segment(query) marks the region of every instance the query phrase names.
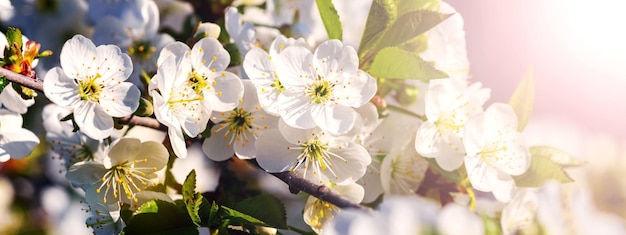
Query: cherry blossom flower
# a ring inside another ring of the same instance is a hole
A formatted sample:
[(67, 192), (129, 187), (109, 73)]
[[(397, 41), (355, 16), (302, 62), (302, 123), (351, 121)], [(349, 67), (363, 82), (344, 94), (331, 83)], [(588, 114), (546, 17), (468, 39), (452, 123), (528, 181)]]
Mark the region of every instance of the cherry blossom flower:
[(194, 45), (192, 49), (180, 42), (170, 43), (162, 51), (158, 60), (159, 69), (149, 84), (149, 90), (154, 99), (155, 113), (158, 120), (169, 128), (168, 131), (172, 145), (177, 156), (182, 158), (186, 157), (186, 148), (181, 127), (188, 136), (194, 137), (204, 130), (213, 111), (222, 112), (230, 111), (237, 106), (243, 95), (243, 85), (238, 76), (225, 70), (230, 60), (230, 56), (217, 40), (213, 38), (203, 38)]
[(153, 98), (154, 109), (154, 113), (158, 121), (168, 127), (168, 134), (172, 148), (177, 157), (184, 158), (187, 156), (187, 148), (183, 131), (189, 136), (194, 137), (204, 130), (209, 120), (209, 116), (211, 109), (204, 100), (203, 93), (195, 92), (193, 88), (189, 84), (189, 75), (192, 70), (189, 57), (187, 55), (177, 62), (174, 57), (168, 57), (158, 68), (156, 75), (152, 78), (149, 90), (150, 94)]
[(300, 46), (291, 46), (285, 49), (280, 53), (278, 62), (276, 66), (276, 73), (285, 90), (280, 93), (278, 100), (280, 107), (279, 113), (286, 123), (292, 127), (306, 129), (318, 126), (331, 134), (344, 134), (351, 130), (354, 125), (357, 113), (354, 109), (360, 107), (371, 99), (376, 91), (376, 81), (368, 74), (358, 69), (358, 60), (356, 52), (352, 47), (343, 45), (339, 40), (329, 40), (319, 45), (313, 54), (307, 48)]
[(463, 163), (463, 158), (465, 155), (465, 149), (463, 143), (463, 130), (468, 119), (474, 115), (482, 112), (482, 106), (489, 97), (489, 90), (481, 88), (481, 83), (474, 83), (468, 87), (463, 79), (450, 78), (430, 81), (427, 93), (425, 99), (425, 113), (427, 120), (417, 129), (415, 148), (420, 155), (430, 158), (435, 158), (439, 166), (444, 170), (451, 171), (460, 167)]
[(524, 141), (521, 134), (517, 131), (517, 117), (511, 106), (501, 103), (494, 103), (483, 113), (475, 116), (467, 121), (463, 141), (467, 154), (465, 158), (465, 165), (472, 187), (480, 191), (488, 192), (492, 192), (499, 201), (506, 202), (510, 200), (516, 187), (512, 176), (522, 174), (530, 167), (530, 152)]
[(142, 69), (149, 73), (155, 71), (158, 56), (163, 47), (174, 40), (169, 34), (158, 34), (159, 20), (159, 12), (156, 3), (153, 1), (139, 0), (137, 5), (132, 6), (137, 7), (137, 11), (142, 12), (142, 16), (143, 21), (139, 23), (127, 18), (133, 18), (133, 15), (122, 15), (118, 17), (112, 16), (105, 16), (98, 20), (94, 29), (93, 38), (94, 42), (98, 45), (109, 44), (113, 44), (118, 46), (129, 55), (133, 63), (133, 72), (130, 76), (130, 81), (137, 86), (143, 87), (140, 77)]
[(241, 103), (231, 111), (214, 114), (212, 118), (215, 124), (211, 130), (211, 137), (204, 140), (203, 152), (212, 160), (219, 161), (230, 159), (234, 154), (241, 159), (250, 159), (256, 157), (256, 153), (255, 144), (258, 136), (266, 130), (270, 128), (276, 128), (279, 120), (275, 117), (267, 114), (260, 108), (254, 84), (249, 80), (243, 80), (244, 88), (244, 96)]
[(21, 115), (5, 109), (0, 109), (0, 162), (5, 162), (12, 158), (19, 159), (29, 155), (39, 143), (38, 137), (29, 130), (22, 128), (23, 121)]
[(287, 38), (282, 35), (280, 35), (274, 39), (269, 49), (269, 53), (259, 48), (252, 48), (246, 55), (243, 62), (243, 67), (246, 74), (255, 85), (261, 106), (267, 113), (278, 116), (280, 104), (278, 102), (278, 95), (285, 89), (282, 85), (276, 73), (276, 67), (275, 62), (281, 52), (290, 46), (295, 45), (306, 46), (306, 42), (302, 39)]
[[(335, 214), (341, 210), (339, 207), (315, 197), (309, 196), (306, 202), (303, 214), (303, 219), (312, 229), (314, 231), (319, 234), (324, 234), (322, 228), (326, 222), (332, 220)], [(355, 203), (360, 203), (364, 196), (364, 191), (363, 187), (355, 183), (344, 185), (336, 185), (332, 184), (327, 185), (331, 190), (333, 192)]]
[(225, 11), (225, 15), (224, 17), (226, 30), (232, 41), (236, 44), (240, 54), (242, 58), (246, 55), (249, 50), (256, 47), (256, 33), (254, 27), (251, 23), (243, 23), (237, 10), (237, 8), (232, 7), (228, 7)]
[(73, 108), (73, 116), (76, 123), (85, 134), (94, 139), (103, 139), (111, 135), (113, 131), (113, 117), (123, 117), (131, 114), (138, 108), (140, 92), (132, 83), (126, 82), (132, 70), (132, 65), (129, 57), (121, 52), (117, 46), (109, 45), (96, 46), (88, 39), (80, 35), (76, 35), (65, 43), (61, 52), (61, 67), (55, 67), (47, 73), (43, 83), (45, 96), (57, 105)]
[(92, 201), (97, 201), (106, 204), (118, 205), (121, 203), (129, 203), (135, 199), (135, 194), (143, 190), (148, 186), (156, 184), (157, 176), (156, 172), (160, 170), (166, 166), (169, 156), (167, 149), (160, 143), (152, 141), (142, 142), (138, 139), (132, 138), (123, 138), (114, 142), (106, 151), (106, 155), (102, 162), (90, 161), (79, 162), (70, 167), (65, 177), (73, 183), (80, 185), (91, 185), (87, 190), (87, 198)]
[(311, 129), (299, 129), (290, 127), (280, 121), (278, 130), (268, 130), (258, 137), (256, 144), (257, 154), (257, 161), (262, 168), (269, 172), (276, 172), (291, 171), (302, 177), (315, 183), (324, 184), (331, 182), (338, 184), (346, 184), (354, 182), (363, 176), (371, 159), (363, 146), (351, 142), (350, 137), (334, 136), (317, 128)]

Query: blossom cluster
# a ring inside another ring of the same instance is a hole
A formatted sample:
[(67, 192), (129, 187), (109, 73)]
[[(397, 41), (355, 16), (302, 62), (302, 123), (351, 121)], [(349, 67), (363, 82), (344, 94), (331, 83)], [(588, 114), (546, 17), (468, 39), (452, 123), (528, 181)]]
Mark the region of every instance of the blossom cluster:
[[(425, 30), (410, 37), (392, 30), (403, 30), (396, 21), (385, 22), (390, 26), (373, 35), (367, 31), (377, 27), (370, 19), (356, 19), (366, 32), (343, 30), (344, 38), (354, 33), (372, 36), (356, 43), (333, 34), (328, 13), (311, 1), (225, 1), (210, 6), (212, 13), (193, 11), (200, 8), (187, 2), (142, 0), (128, 1), (54, 1), (68, 6), (50, 6), (50, 15), (28, 14), (18, 9), (34, 9), (29, 1), (0, 2), (0, 12), (8, 25), (27, 28), (41, 42), (53, 43), (58, 34), (45, 34), (51, 31), (73, 32), (57, 46), (52, 58), (59, 61), (37, 66), (39, 57), (51, 55), (47, 52), (39, 53), (40, 45), (13, 30), (0, 37), (2, 67), (42, 83), (42, 92), (49, 101), (41, 113), (50, 155), (62, 160), (62, 173), (71, 186), (85, 198), (89, 214), (86, 223), (97, 235), (136, 231), (141, 216), (179, 208), (190, 219), (180, 226), (193, 226), (194, 233), (202, 233), (205, 226), (221, 235), (235, 228), (255, 235), (263, 227), (280, 227), (255, 216), (266, 215), (227, 200), (215, 200), (208, 207), (204, 192), (196, 193), (196, 172), (205, 169), (198, 163), (183, 182), (172, 173), (175, 163), (192, 160), (200, 151), (224, 174), (215, 180), (214, 193), (236, 198), (254, 186), (237, 183), (255, 173), (236, 164), (256, 165), (271, 174), (288, 173), (357, 205), (377, 206), (375, 211), (343, 209), (319, 196), (300, 201), (299, 218), (317, 234), (406, 234), (429, 233), (454, 234), (490, 234), (495, 223), (504, 235), (542, 230), (563, 234), (574, 230), (589, 231), (589, 227), (567, 228), (568, 210), (581, 222), (595, 212), (585, 191), (573, 191), (571, 200), (561, 198), (560, 184), (548, 181), (571, 182), (562, 167), (574, 161), (570, 156), (546, 147), (529, 146), (524, 130), (530, 110), (520, 109), (520, 94), (507, 103), (489, 102), (490, 90), (470, 80), (462, 17), (447, 3), (434, 0), (399, 3), (408, 9), (395, 9), (384, 14), (399, 14), (385, 19), (424, 17)], [(33, 90), (11, 82), (0, 92), (0, 163), (29, 156), (40, 142), (36, 134), (22, 127), (22, 117), (35, 102)], [(606, 224), (607, 233), (626, 232), (622, 224), (596, 218), (597, 223)], [(394, 6), (375, 0), (371, 4), (370, 17)], [(148, 130), (131, 120), (143, 117), (158, 123), (156, 130)], [(403, 57), (417, 65), (396, 66), (385, 53)], [(58, 22), (38, 29), (31, 23), (54, 15)], [(204, 15), (224, 17), (207, 23), (194, 18)], [(61, 22), (78, 21), (73, 30)], [(206, 220), (227, 218), (219, 223)], [(289, 192), (301, 190), (290, 185)], [(346, 3), (335, 3), (340, 10)]]

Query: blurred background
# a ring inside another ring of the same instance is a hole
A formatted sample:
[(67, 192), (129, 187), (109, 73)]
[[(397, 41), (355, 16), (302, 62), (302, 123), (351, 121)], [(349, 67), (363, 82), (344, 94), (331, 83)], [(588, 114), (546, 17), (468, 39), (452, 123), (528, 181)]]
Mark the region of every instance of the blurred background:
[(559, 119), (563, 123), (573, 123), (593, 132), (606, 133), (620, 139), (626, 138), (626, 124), (624, 120), (626, 112), (626, 28), (623, 24), (626, 20), (626, 2), (610, 0), (587, 1), (577, 0), (548, 0), (510, 1), (488, 0), (471, 1), (461, 0), (448, 1), (464, 17), (468, 53), (473, 80), (483, 82), (484, 86), (492, 89), (492, 101), (507, 101), (527, 69), (532, 66), (534, 71), (535, 85), (535, 105), (532, 119)]

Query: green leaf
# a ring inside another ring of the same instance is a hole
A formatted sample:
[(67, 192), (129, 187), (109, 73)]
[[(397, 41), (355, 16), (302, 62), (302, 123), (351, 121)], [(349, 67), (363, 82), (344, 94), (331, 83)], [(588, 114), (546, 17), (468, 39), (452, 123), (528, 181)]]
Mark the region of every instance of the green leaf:
[(536, 156), (545, 156), (549, 158), (554, 162), (558, 164), (563, 167), (567, 167), (580, 166), (586, 163), (584, 161), (576, 158), (572, 156), (566, 152), (557, 148), (549, 146), (531, 146), (530, 151), (531, 155)]
[(195, 169), (189, 173), (184, 182), (182, 191), (183, 197), (183, 201), (186, 207), (188, 213), (190, 217), (195, 225), (199, 226), (203, 223), (199, 214), (200, 206), (203, 201), (203, 198), (201, 194), (195, 192), (196, 182), (196, 174)]
[(4, 89), (9, 83), (9, 82), (4, 76), (0, 76), (0, 94)]
[(246, 214), (238, 211), (234, 209), (229, 208), (225, 206), (220, 206), (220, 211), (226, 215), (230, 220), (240, 223), (244, 223), (249, 224), (261, 226), (269, 226), (266, 224), (262, 221), (256, 218)]
[(342, 40), (342, 25), (338, 14), (331, 0), (315, 0), (322, 20), (328, 35), (329, 39), (337, 39)]
[(149, 213), (157, 213), (158, 211), (158, 206), (155, 199), (150, 201), (146, 202), (139, 207), (135, 212), (134, 214)]
[(360, 45), (358, 50), (358, 54), (361, 62), (363, 62), (368, 53), (376, 44), (380, 39), (384, 30), (396, 19), (397, 13), (397, 5), (395, 0), (374, 0), (371, 5), (363, 35), (362, 34)]
[(130, 218), (124, 230), (125, 235), (146, 234), (158, 234), (162, 235), (171, 234), (198, 234), (197, 229), (184, 210), (176, 205), (171, 203), (159, 200), (156, 200), (142, 208), (146, 212), (139, 213)]
[(401, 15), (397, 20), (393, 22), (385, 32), (378, 44), (375, 48), (380, 49), (387, 47), (392, 47), (399, 46), (413, 39), (429, 30), (449, 17), (452, 14), (446, 14), (424, 10), (417, 10)]
[(377, 78), (400, 79), (415, 79), (424, 81), (428, 81), (432, 79), (443, 78), (449, 77), (447, 74), (434, 68), (433, 64), (425, 61), (415, 54), (395, 47), (389, 47), (382, 50), (377, 54), (368, 72), (373, 76)]
[(511, 105), (515, 112), (518, 118), (518, 125), (517, 130), (521, 132), (525, 127), (529, 120), (532, 112), (534, 99), (534, 88), (533, 71), (531, 66), (527, 71), (522, 80), (516, 89), (509, 101), (509, 105)]
[(6, 34), (5, 33), (6, 37), (8, 44), (8, 45), (12, 45), (16, 43), (17, 43), (19, 49), (23, 47), (22, 34), (20, 30), (16, 28), (10, 27), (9, 27)]
[(484, 225), (485, 231), (485, 233), (483, 234), (490, 235), (497, 235), (502, 234), (501, 226), (500, 225), (500, 221), (493, 218), (489, 217), (485, 215), (481, 215), (481, 218)]
[(544, 185), (544, 183), (550, 180), (554, 180), (558, 182), (563, 183), (573, 182), (573, 180), (561, 166), (553, 160), (552, 161), (551, 156), (544, 151), (533, 151), (533, 148), (531, 148), (531, 164), (528, 170), (523, 174), (519, 176), (513, 176), (517, 186), (520, 187), (540, 187)]
[(401, 15), (411, 11), (420, 10), (429, 10), (434, 11), (438, 10), (440, 4), (439, 0), (398, 0), (398, 14)]
[(238, 203), (235, 207), (235, 209), (241, 212), (263, 221), (267, 226), (276, 228), (281, 229), (286, 229), (288, 228), (286, 220), (286, 211), (284, 206), (282, 202), (277, 198), (269, 194), (260, 194), (260, 195), (250, 198), (244, 200)]

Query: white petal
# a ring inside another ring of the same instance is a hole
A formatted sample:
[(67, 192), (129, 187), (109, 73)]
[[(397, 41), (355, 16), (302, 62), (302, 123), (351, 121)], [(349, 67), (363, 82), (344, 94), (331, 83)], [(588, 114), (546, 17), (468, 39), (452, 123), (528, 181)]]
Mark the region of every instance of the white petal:
[(62, 68), (70, 77), (75, 78), (79, 75), (85, 75), (86, 67), (92, 66), (93, 59), (92, 58), (96, 56), (96, 48), (92, 41), (85, 37), (81, 35), (76, 35), (67, 41), (64, 44), (60, 54), (60, 63)]
[(290, 90), (284, 90), (279, 96), (278, 102), (280, 103), (280, 115), (288, 125), (294, 127), (304, 129), (312, 128), (316, 126), (315, 120), (313, 118), (310, 111), (310, 107), (311, 105), (308, 98), (302, 96), (301, 92), (294, 91)]
[(86, 162), (80, 162), (75, 164), (70, 167), (66, 173), (65, 177), (70, 181), (75, 184), (83, 185), (84, 184), (90, 184), (96, 182), (101, 181), (101, 179), (104, 175), (107, 170), (103, 165), (92, 161)]
[(55, 103), (61, 106), (70, 107), (75, 105), (80, 99), (78, 92), (79, 88), (76, 82), (72, 78), (68, 77), (62, 69), (58, 67), (50, 69), (46, 75), (43, 83), (44, 91), (45, 96), (50, 100)]
[(123, 138), (116, 141), (111, 147), (107, 155), (110, 159), (110, 165), (107, 163), (105, 163), (105, 167), (108, 168), (119, 165), (123, 164), (125, 162), (134, 160), (136, 156), (140, 153), (140, 149), (141, 141), (135, 138)]
[(236, 8), (232, 7), (228, 7), (225, 11), (225, 27), (228, 34), (230, 35), (231, 39), (238, 37), (241, 25), (240, 18), (239, 14)]
[(490, 166), (483, 161), (480, 156), (465, 156), (465, 163), (466, 169), (468, 173), (468, 177), (473, 187), (478, 190), (486, 192), (490, 192), (497, 186), (493, 183), (497, 181), (498, 175), (498, 170)]
[(39, 143), (38, 137), (33, 133), (26, 129), (20, 128), (15, 130), (3, 131), (0, 132), (0, 148), (4, 150), (0, 155), (8, 154), (11, 158), (15, 159), (19, 159), (24, 157), (30, 154), (33, 150)]
[(79, 103), (78, 107), (75, 108), (74, 113), (74, 118), (81, 131), (91, 138), (98, 140), (100, 140), (110, 136), (113, 130), (113, 119), (103, 110), (101, 106), (96, 103), (91, 102), (87, 101), (84, 101)]
[(278, 56), (276, 64), (276, 73), (282, 85), (288, 90), (295, 88), (303, 89), (305, 85), (314, 81), (315, 78), (313, 73), (312, 60), (313, 56), (309, 50), (300, 46), (291, 46), (287, 48)]
[(506, 202), (510, 201), (514, 193), (515, 193), (516, 187), (514, 179), (508, 174), (503, 172), (498, 172), (498, 180), (494, 182), (494, 186), (495, 186), (492, 191), (493, 194), (496, 199), (501, 202)]
[(170, 127), (168, 130), (168, 134), (170, 137), (170, 142), (173, 150), (177, 157), (182, 158), (186, 158), (187, 156), (187, 148), (183, 133), (180, 129), (172, 128)]
[(258, 80), (267, 80), (273, 82), (274, 78), (273, 76), (275, 68), (273, 62), (268, 53), (259, 48), (252, 48), (246, 55), (243, 61), (243, 68), (249, 79), (256, 82)]
[(323, 172), (333, 182), (340, 184), (344, 184), (353, 183), (364, 175), (368, 166), (371, 162), (371, 158), (365, 148), (360, 145), (351, 143), (342, 148), (330, 149), (329, 151), (337, 155), (330, 157), (331, 161), (330, 168), (336, 174), (332, 174), (328, 169)]
[(358, 57), (356, 51), (351, 46), (345, 46), (338, 40), (329, 40), (320, 44), (316, 49), (313, 62), (317, 72), (320, 76), (325, 77), (335, 76), (332, 74), (338, 73), (355, 74), (358, 68)]
[(297, 157), (301, 152), (301, 150), (295, 149), (289, 149), (289, 147), (293, 145), (288, 142), (281, 134), (278, 130), (269, 130), (259, 136), (256, 142), (257, 155), (256, 159), (259, 164), (259, 166), (269, 172), (281, 172), (290, 170), (294, 166)]
[(356, 112), (352, 108), (339, 105), (327, 105), (323, 106), (319, 105), (312, 105), (311, 111), (311, 115), (315, 123), (323, 130), (327, 131), (333, 135), (337, 135), (344, 134), (351, 130), (354, 126), (356, 118)]
[(165, 61), (168, 57), (173, 57), (173, 64), (174, 62), (179, 60), (186, 54), (191, 50), (187, 45), (181, 42), (177, 41), (175, 42), (171, 42), (166, 45), (161, 51), (158, 58), (157, 63), (158, 66), (161, 66)]
[(231, 110), (236, 107), (242, 97), (244, 92), (242, 83), (238, 76), (232, 73), (228, 72), (222, 72), (216, 76), (212, 78), (215, 82), (215, 83), (209, 91), (213, 95), (207, 95), (210, 102), (211, 108), (216, 111), (227, 111)]
[(194, 68), (207, 67), (210, 69), (214, 69), (219, 72), (225, 70), (228, 66), (230, 62), (230, 55), (216, 39), (207, 37), (200, 40), (194, 45), (191, 51), (191, 57)]
[(163, 169), (166, 166), (169, 159), (169, 153), (167, 149), (161, 143), (153, 141), (145, 141), (147, 142), (142, 142), (138, 149), (141, 151), (135, 156), (135, 160), (140, 161), (135, 164), (135, 168), (151, 169), (151, 171)]
[(0, 107), (4, 106), (11, 111), (16, 112), (22, 114), (26, 113), (28, 111), (28, 107), (32, 106), (35, 102), (35, 99), (30, 98), (28, 99), (24, 99), (16, 92), (11, 84), (8, 84), (2, 91), (0, 94)]
[[(437, 224), (438, 231), (443, 234), (452, 235), (462, 235), (466, 234), (471, 235), (480, 235), (484, 234), (484, 228), (482, 220), (477, 215), (470, 211), (465, 207), (456, 203), (450, 203), (444, 207), (438, 217), (436, 226)], [(455, 226), (451, 226), (451, 224), (455, 224)]]
[(112, 16), (106, 16), (98, 20), (94, 28), (94, 32), (92, 36), (95, 44), (100, 45), (108, 44), (123, 45), (127, 47), (132, 44), (132, 40), (131, 35), (127, 34), (128, 27), (119, 19)]
[(107, 87), (104, 89), (102, 91), (99, 102), (100, 104), (107, 114), (113, 117), (123, 117), (131, 114), (138, 108), (139, 104), (140, 92), (138, 88), (129, 82), (123, 82), (119, 84), (112, 87)]
[(371, 76), (364, 71), (358, 70), (355, 75), (347, 79), (339, 79), (335, 86), (336, 97), (338, 98), (338, 103), (357, 108), (361, 106), (370, 101), (375, 94), (377, 90), (376, 80)]
[(87, 66), (89, 73), (80, 76), (101, 74), (101, 76), (98, 80), (100, 84), (115, 85), (128, 79), (133, 70), (133, 64), (130, 58), (127, 54), (121, 52), (120, 48), (114, 45), (101, 45), (96, 48), (96, 55), (91, 59), (93, 63), (92, 67)]
[(211, 131), (212, 134), (210, 138), (206, 138), (202, 145), (202, 149), (209, 159), (216, 161), (224, 161), (229, 159), (233, 156), (234, 152), (233, 147), (230, 143), (232, 136), (226, 134), (227, 127), (218, 132), (213, 132), (219, 128), (219, 124), (213, 127)]
[(234, 150), (238, 158), (243, 159), (251, 159), (256, 158), (256, 147), (255, 149), (256, 141), (256, 137), (250, 137), (248, 142), (244, 144), (241, 143), (243, 142), (235, 142)]

